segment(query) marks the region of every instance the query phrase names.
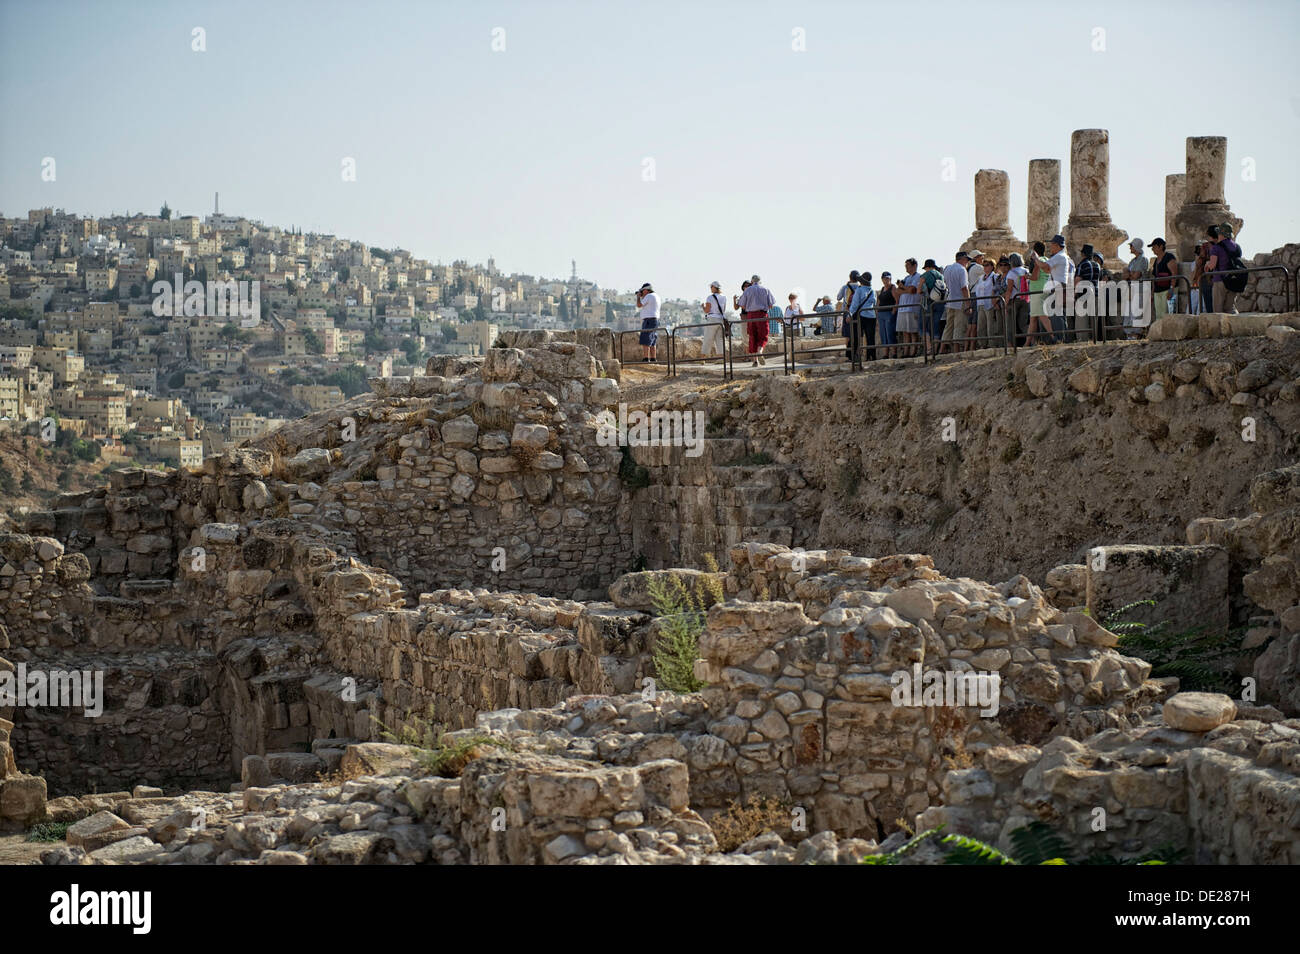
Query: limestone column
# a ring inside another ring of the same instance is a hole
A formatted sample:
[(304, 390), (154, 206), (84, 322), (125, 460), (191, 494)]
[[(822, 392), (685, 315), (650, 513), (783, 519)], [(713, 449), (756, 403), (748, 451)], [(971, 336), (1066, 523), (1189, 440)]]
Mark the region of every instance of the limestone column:
[(1109, 133), (1103, 129), (1074, 130), (1071, 142), (1071, 209), (1064, 233), (1068, 256), (1077, 262), (1083, 244), (1090, 244), (1111, 263), (1117, 260), (1120, 243), (1128, 237), (1127, 233), (1113, 224), (1108, 210), (1109, 172)]
[(1227, 142), (1225, 137), (1207, 136), (1203, 137), (1187, 137), (1186, 144), (1185, 196), (1180, 210), (1175, 218), (1175, 228), (1178, 234), (1179, 257), (1181, 261), (1191, 261), (1194, 257), (1194, 246), (1201, 242), (1210, 225), (1230, 224), (1235, 233), (1239, 234), (1243, 221), (1232, 214), (1225, 197)]
[(1177, 215), (1185, 201), (1186, 181), (1186, 173), (1167, 174), (1165, 181), (1165, 211), (1164, 234), (1167, 244), (1167, 250), (1178, 255), (1178, 239), (1175, 221)]
[(1057, 159), (1036, 159), (1029, 162), (1028, 193), (1027, 239), (1030, 244), (1036, 241), (1045, 242), (1060, 231), (1061, 162)]
[(1013, 233), (1010, 226), (1010, 182), (1008, 174), (1004, 170), (980, 169), (974, 177), (976, 229), (962, 247), (963, 251), (977, 249), (993, 259), (1013, 251), (1021, 251), (1024, 245)]

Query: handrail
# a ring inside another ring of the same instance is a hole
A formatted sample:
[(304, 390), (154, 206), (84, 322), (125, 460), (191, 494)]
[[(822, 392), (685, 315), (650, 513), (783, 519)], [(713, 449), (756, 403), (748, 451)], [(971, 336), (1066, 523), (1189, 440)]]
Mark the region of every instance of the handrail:
[(703, 356), (703, 340), (701, 348), (701, 356), (697, 358), (678, 358), (676, 354), (676, 337), (678, 332), (685, 329), (718, 327), (723, 329), (722, 342), (723, 353), (721, 357), (725, 378), (728, 365), (727, 355), (730, 345), (730, 322), (723, 320), (684, 325), (676, 325), (670, 331), (668, 337), (668, 373), (670, 377), (677, 376), (679, 363), (702, 363), (718, 360), (718, 356)]
[[(980, 296), (966, 296), (959, 300), (965, 303), (984, 301), (993, 301), (997, 303), (996, 308), (1001, 314), (1003, 321), (1003, 335), (999, 337), (990, 335), (967, 337), (964, 333), (959, 339), (955, 335), (950, 340), (953, 345), (988, 341), (1002, 344), (1006, 354), (1007, 346), (1005, 298), (1000, 293)], [(936, 360), (944, 343), (942, 336), (937, 344), (934, 355)], [(963, 349), (950, 352), (954, 354), (960, 354), (979, 349)], [(972, 318), (978, 319), (978, 309), (977, 308)], [(959, 314), (965, 317), (965, 311), (961, 310)], [(968, 319), (967, 324), (978, 323)], [(945, 310), (947, 310), (947, 301), (945, 301)]]
[[(773, 321), (781, 321), (784, 325), (785, 319), (776, 319), (769, 316), (754, 318), (741, 318), (731, 322), (731, 324), (743, 326), (762, 322), (769, 325)], [(782, 348), (783, 372), (789, 373), (786, 345), (783, 341)], [(766, 350), (753, 353), (753, 358), (766, 357)], [(731, 365), (731, 374), (734, 378), (734, 370), (735, 362), (733, 353)], [(746, 356), (751, 354), (746, 346)], [(748, 344), (748, 335), (746, 331), (746, 345)]]
[[(1246, 266), (1236, 269), (1218, 269), (1214, 271), (1205, 271), (1201, 274), (1212, 278), (1216, 275), (1238, 274), (1247, 273), (1249, 282), (1249, 273), (1273, 271), (1280, 271), (1284, 274), (1283, 283), (1283, 288), (1287, 311), (1292, 310), (1293, 302), (1290, 283), (1291, 279), (1290, 269), (1280, 263), (1271, 265), (1253, 266)], [(1296, 276), (1300, 276), (1299, 271)]]
[[(1155, 293), (1166, 292), (1172, 289), (1154, 290), (1154, 282), (1165, 281), (1172, 283), (1182, 282), (1186, 287), (1186, 296), (1189, 303), (1193, 286), (1188, 276), (1179, 273), (1163, 276), (1150, 276), (1139, 279), (1128, 279), (1108, 280), (1120, 284), (1137, 285), (1152, 284), (1153, 298)], [(1149, 328), (1154, 319), (1154, 313), (1146, 325), (1138, 326), (1134, 325), (1126, 326), (1121, 322), (1117, 325), (1108, 324), (1104, 321), (1094, 322), (1094, 331), (1093, 340), (1099, 344), (1110, 340), (1105, 333), (1111, 331), (1124, 331), (1134, 327)], [(1095, 313), (1090, 317), (1103, 319), (1115, 316), (1106, 314)], [(1180, 292), (1180, 308), (1182, 296)], [(1075, 289), (1080, 288), (1076, 283)]]
[[(633, 329), (613, 332), (615, 336), (617, 356), (621, 366), (625, 365), (623, 339), (629, 335), (639, 335), (646, 331), (652, 331), (663, 332), (668, 330), (661, 326), (651, 329)], [(667, 371), (667, 359), (663, 360), (656, 358), (652, 364), (656, 366), (662, 364)]]

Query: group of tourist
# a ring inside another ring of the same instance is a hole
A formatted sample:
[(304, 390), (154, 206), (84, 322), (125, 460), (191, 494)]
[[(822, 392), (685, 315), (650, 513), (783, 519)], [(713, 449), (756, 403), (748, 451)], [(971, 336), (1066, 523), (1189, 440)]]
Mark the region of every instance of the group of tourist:
[[(869, 271), (852, 270), (833, 303), (829, 294), (817, 299), (810, 322), (796, 293), (790, 292), (784, 310), (757, 273), (742, 283), (740, 292), (728, 298), (716, 280), (700, 306), (705, 324), (702, 357), (721, 356), (724, 336), (737, 324), (743, 325), (750, 365), (763, 366), (769, 337), (787, 327), (793, 335), (845, 336), (847, 360), (920, 356), (924, 347), (932, 356), (998, 346), (1012, 334), (1019, 345), (1045, 345), (1092, 337), (1094, 316), (1105, 329), (1129, 338), (1140, 337), (1151, 322), (1175, 310), (1179, 264), (1163, 238), (1151, 239), (1149, 257), (1146, 243), (1137, 237), (1128, 244), (1132, 258), (1112, 271), (1091, 245), (1082, 245), (1077, 262), (1065, 255), (1065, 237), (1058, 233), (1047, 242), (1036, 242), (1022, 255), (1014, 252), (993, 260), (978, 249), (956, 251), (952, 262), (941, 269), (933, 258), (904, 261), (905, 275), (896, 284), (890, 271), (881, 272), (878, 292)], [(1242, 253), (1229, 224), (1209, 227), (1205, 241), (1196, 247), (1188, 311), (1233, 312), (1236, 293), (1245, 286)], [(644, 361), (656, 361), (660, 301), (648, 282), (637, 293)], [(1101, 282), (1132, 282), (1129, 288), (1143, 292), (1123, 295), (1115, 315)], [(1068, 307), (1064, 290), (1073, 290)]]

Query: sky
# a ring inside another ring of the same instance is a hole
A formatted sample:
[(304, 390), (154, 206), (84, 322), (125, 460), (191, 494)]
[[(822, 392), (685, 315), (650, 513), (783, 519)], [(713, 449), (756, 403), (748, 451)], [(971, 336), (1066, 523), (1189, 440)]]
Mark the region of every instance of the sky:
[[(650, 280), (664, 297), (703, 298), (715, 278), (731, 293), (754, 271), (777, 293), (833, 294), (850, 268), (900, 273), (906, 256), (947, 261), (974, 229), (973, 173), (987, 167), (1010, 172), (1012, 229), (1024, 238), (1029, 159), (1063, 159), (1062, 224), (1069, 213), (1069, 146), (1072, 129), (1099, 127), (1110, 130), (1110, 212), (1117, 226), (1148, 241), (1164, 228), (1164, 175), (1184, 170), (1188, 135), (1228, 137), (1227, 201), (1245, 223), (1239, 238), (1248, 255), (1300, 239), (1296, 157), (1300, 152), (1300, 4), (1290, 0), (1225, 3), (971, 3), (958, 6), (813, 0), (430, 2), (0, 0), (0, 211), (11, 217), (45, 205), (90, 215), (158, 210), (165, 200), (177, 214), (209, 215), (218, 191), (222, 212), (407, 250), (436, 262), (495, 260), (502, 270), (566, 278), (575, 259), (580, 276), (623, 291)], [(41, 178), (45, 159), (54, 158), (55, 181)], [(355, 161), (355, 180), (345, 181), (344, 160)]]

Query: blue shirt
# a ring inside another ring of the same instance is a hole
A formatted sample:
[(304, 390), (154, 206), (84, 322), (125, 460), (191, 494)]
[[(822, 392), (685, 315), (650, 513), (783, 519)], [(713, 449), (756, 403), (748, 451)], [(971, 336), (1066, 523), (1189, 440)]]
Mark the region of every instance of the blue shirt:
[(875, 317), (875, 297), (873, 289), (868, 285), (859, 285), (855, 290), (848, 309), (851, 316), (870, 319)]
[(752, 311), (768, 312), (775, 304), (775, 300), (770, 291), (763, 286), (755, 284), (746, 289), (740, 296), (739, 303), (741, 312)]
[(921, 300), (920, 295), (916, 290), (922, 279), (922, 274), (918, 272), (904, 277), (901, 283), (904, 288), (909, 290), (900, 294), (898, 314), (908, 313), (916, 314)]

